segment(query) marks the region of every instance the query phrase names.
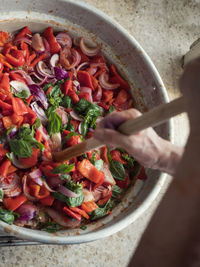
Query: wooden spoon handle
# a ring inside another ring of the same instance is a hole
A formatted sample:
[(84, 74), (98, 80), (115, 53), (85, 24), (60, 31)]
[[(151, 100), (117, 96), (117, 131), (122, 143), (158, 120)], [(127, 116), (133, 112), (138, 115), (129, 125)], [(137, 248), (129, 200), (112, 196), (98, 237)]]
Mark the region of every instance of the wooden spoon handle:
[[(153, 127), (158, 125), (166, 121), (170, 118), (175, 116), (185, 111), (184, 99), (185, 98), (181, 97), (168, 103), (159, 106), (145, 113), (139, 117), (135, 119), (129, 120), (119, 126), (118, 130), (122, 133), (128, 135), (136, 133), (140, 131), (149, 127)], [(104, 144), (94, 138), (91, 138), (77, 145), (71, 147), (59, 152), (55, 152), (53, 156), (56, 161), (64, 161), (83, 154), (88, 151), (96, 149), (100, 147), (104, 146)]]

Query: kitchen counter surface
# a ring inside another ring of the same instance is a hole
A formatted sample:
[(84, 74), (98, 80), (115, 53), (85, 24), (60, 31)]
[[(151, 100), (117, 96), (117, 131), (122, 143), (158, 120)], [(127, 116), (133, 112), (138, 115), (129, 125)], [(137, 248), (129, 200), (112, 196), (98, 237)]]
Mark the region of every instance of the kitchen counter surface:
[[(199, 21), (200, 2), (197, 0), (150, 0), (104, 0), (100, 1), (96, 0), (85, 0), (84, 2), (91, 4), (103, 11), (113, 18), (125, 28), (136, 38), (152, 59), (158, 70), (163, 80), (168, 92), (170, 99), (180, 96), (177, 86), (177, 81), (182, 71), (181, 66), (181, 57), (188, 51), (190, 44), (199, 37), (200, 19)], [(145, 212), (141, 218), (122, 231), (102, 240), (86, 244), (76, 245), (65, 245), (61, 246), (53, 245), (28, 246), (16, 247), (7, 247), (1, 248), (0, 263), (0, 267), (12, 267), (16, 266), (25, 267), (47, 267), (45, 266), (68, 267), (91, 267), (95, 266), (100, 267), (117, 267), (115, 266), (125, 267), (135, 249), (152, 213), (166, 189), (166, 185), (150, 209)], [(180, 144), (184, 144), (188, 133), (188, 123), (185, 115), (180, 115), (174, 120), (175, 130), (175, 143)]]

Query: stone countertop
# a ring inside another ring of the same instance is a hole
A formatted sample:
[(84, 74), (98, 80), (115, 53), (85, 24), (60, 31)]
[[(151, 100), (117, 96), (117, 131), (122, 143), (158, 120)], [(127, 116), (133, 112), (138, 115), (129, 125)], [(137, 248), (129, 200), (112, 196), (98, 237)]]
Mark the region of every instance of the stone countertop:
[[(86, 3), (92, 4), (112, 17), (132, 34), (147, 52), (153, 61), (161, 76), (167, 89), (170, 99), (180, 96), (177, 87), (177, 81), (182, 71), (181, 66), (181, 56), (186, 53), (191, 43), (199, 37), (200, 22), (199, 18), (200, 4), (198, 0), (150, 0), (104, 0), (100, 1), (96, 0), (85, 0)], [(114, 267), (116, 266), (125, 267), (129, 260), (153, 211), (161, 198), (166, 188), (163, 189), (160, 195), (149, 210), (145, 212), (141, 218), (122, 231), (102, 240), (86, 244), (76, 245), (65, 245), (61, 246), (53, 245), (47, 245), (19, 247), (9, 247), (1, 248), (0, 267), (12, 267), (16, 266), (25, 267), (39, 267), (51, 266), (62, 267), (66, 266), (75, 267), (83, 267), (104, 266)], [(185, 115), (180, 115), (174, 120), (175, 130), (175, 143), (184, 145), (188, 130), (187, 120)]]

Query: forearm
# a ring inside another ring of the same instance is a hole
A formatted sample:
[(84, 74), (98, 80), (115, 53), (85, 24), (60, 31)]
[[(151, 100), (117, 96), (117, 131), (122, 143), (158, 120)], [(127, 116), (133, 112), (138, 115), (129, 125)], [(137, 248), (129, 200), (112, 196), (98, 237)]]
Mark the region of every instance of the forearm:
[(199, 228), (200, 222), (200, 213), (198, 212), (200, 203), (200, 169), (198, 157), (200, 149), (193, 146), (189, 142), (180, 165), (179, 166), (175, 178), (169, 188), (153, 217), (143, 236), (130, 265), (138, 267), (143, 266), (159, 266), (166, 267), (164, 266), (176, 267), (191, 266), (187, 265), (193, 261), (191, 255), (200, 232)]

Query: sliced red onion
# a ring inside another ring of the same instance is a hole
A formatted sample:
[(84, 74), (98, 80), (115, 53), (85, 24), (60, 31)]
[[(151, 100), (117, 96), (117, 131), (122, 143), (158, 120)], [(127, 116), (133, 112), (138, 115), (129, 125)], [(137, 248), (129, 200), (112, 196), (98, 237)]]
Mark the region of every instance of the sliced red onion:
[(30, 105), (33, 110), (37, 115), (37, 116), (41, 121), (43, 125), (44, 123), (44, 125), (48, 122), (48, 118), (47, 118), (45, 113), (43, 109), (42, 108), (38, 106), (37, 102), (34, 102), (30, 104)]
[(93, 193), (94, 201), (97, 202), (100, 198), (101, 200), (102, 194), (102, 192), (97, 190), (96, 188), (92, 193)]
[(56, 191), (50, 188), (46, 181), (43, 181), (43, 184), (49, 192), (56, 192)]
[(57, 176), (53, 177), (47, 177), (47, 182), (48, 186), (50, 186), (52, 188), (56, 188), (60, 185), (65, 183), (66, 182), (59, 177), (60, 176)]
[(0, 177), (0, 188), (2, 188), (4, 192), (4, 195), (8, 197), (14, 197), (20, 195), (22, 191), (21, 188), (21, 180), (19, 176), (15, 173), (11, 174), (6, 178), (9, 180), (9, 183), (5, 182), (5, 180), (3, 176)]
[(85, 188), (83, 188), (84, 200), (84, 202), (94, 201), (94, 197), (92, 192)]
[(53, 209), (49, 208), (47, 208), (46, 211), (51, 218), (57, 223), (64, 227), (73, 228), (75, 228), (79, 226), (80, 225), (80, 221), (76, 220), (69, 219), (67, 216), (61, 214)]
[(117, 83), (116, 84), (110, 83), (108, 82), (109, 78), (109, 75), (108, 74), (103, 72), (103, 73), (100, 74), (99, 78), (99, 82), (101, 86), (105, 89), (110, 90), (116, 89), (121, 85)]
[(29, 177), (36, 183), (41, 186), (42, 186), (43, 182), (41, 178), (42, 174), (43, 173), (39, 170), (41, 169), (37, 169), (29, 173)]
[(78, 131), (81, 135), (82, 133), (82, 123), (80, 123), (78, 127)]
[(29, 221), (33, 219), (36, 215), (37, 207), (33, 205), (26, 203), (24, 204), (23, 204), (14, 212), (16, 212), (21, 216), (17, 219), (19, 220), (22, 220)]
[(57, 191), (66, 196), (69, 197), (77, 198), (78, 196), (78, 195), (67, 188), (65, 186), (61, 185), (57, 188)]
[(49, 78), (54, 78), (54, 74), (52, 72), (47, 66), (44, 62), (45, 61), (39, 61), (37, 65), (36, 64), (36, 69), (39, 75), (43, 76), (41, 77), (45, 77), (47, 76)]
[(50, 62), (50, 66), (54, 68), (58, 62), (59, 60), (59, 55), (57, 54), (55, 54), (51, 57)]
[(42, 138), (49, 143), (51, 143), (51, 141), (50, 136), (49, 136), (47, 131), (46, 130), (43, 126), (44, 125), (40, 125), (38, 129), (38, 131), (40, 131), (42, 135)]
[(80, 90), (80, 83), (76, 80), (74, 80), (73, 83), (74, 87), (75, 85), (76, 91), (79, 90)]
[(22, 178), (23, 191), (24, 195), (28, 198), (27, 199), (33, 202), (37, 201), (37, 198), (34, 197), (29, 194), (29, 190), (27, 186), (27, 177), (25, 174)]
[(34, 84), (34, 82), (31, 78), (25, 71), (21, 70), (14, 70), (10, 72), (12, 73), (16, 73), (21, 75), (26, 81), (28, 85)]
[(80, 87), (80, 91), (83, 92), (85, 92), (89, 94), (89, 99), (88, 100), (92, 103), (93, 103), (92, 92), (91, 88), (87, 87)]
[(56, 79), (58, 80), (67, 79), (69, 77), (69, 73), (65, 70), (61, 68), (55, 67), (54, 66), (54, 71)]
[(95, 56), (100, 52), (101, 48), (102, 45), (98, 45), (97, 47), (87, 47), (85, 43), (84, 44), (84, 40), (82, 37), (80, 40), (80, 48), (83, 53), (88, 56)]
[(70, 36), (66, 33), (64, 32), (60, 32), (62, 33), (58, 33), (56, 36), (56, 39), (57, 41), (61, 46), (71, 48), (72, 46), (72, 40)]
[(91, 63), (90, 66), (93, 67), (98, 67), (102, 69), (102, 68), (108, 71), (109, 70), (107, 66), (106, 67), (106, 63), (98, 62), (100, 63)]
[[(81, 57), (79, 53), (74, 49), (71, 49), (71, 51), (68, 49), (63, 49), (60, 53), (60, 62), (62, 66), (68, 70), (75, 68), (80, 62), (81, 61)], [(69, 56), (70, 57), (72, 62), (70, 64), (69, 60)]]
[(102, 96), (102, 90), (101, 86), (98, 85), (97, 89), (96, 90), (94, 96), (93, 94), (93, 99), (94, 101), (98, 101), (99, 102), (101, 100)]
[(62, 142), (61, 137), (61, 133), (59, 132), (57, 133), (55, 133), (51, 135), (52, 144), (51, 145), (52, 152), (56, 152), (61, 150), (62, 148), (62, 144), (61, 144)]
[(27, 168), (23, 166), (20, 160), (16, 158), (13, 152), (10, 153), (10, 157), (12, 160), (12, 164), (16, 167), (20, 169), (27, 169)]
[(87, 72), (91, 75), (94, 75), (97, 71), (97, 67), (90, 67)]
[(78, 115), (75, 111), (71, 111), (70, 114), (70, 116), (74, 119), (79, 121), (83, 121), (83, 118)]
[(14, 44), (16, 44), (16, 45), (21, 42), (24, 41), (22, 42), (29, 44), (27, 45), (31, 45), (32, 44), (32, 40), (28, 38), (24, 37), (19, 37), (21, 38), (17, 38), (14, 40)]
[(25, 98), (29, 98), (31, 94), (28, 86), (23, 82), (15, 80), (14, 80), (10, 82), (10, 85), (13, 87), (14, 91), (14, 92), (18, 93), (24, 91), (28, 92), (27, 93), (27, 97)]
[[(36, 77), (39, 81), (43, 81), (44, 77), (40, 76), (40, 75), (33, 71), (30, 73), (30, 76), (32, 76), (32, 75)], [(45, 76), (45, 78), (46, 78), (46, 77)]]
[(29, 87), (31, 92), (34, 96), (36, 100), (40, 102), (45, 109), (49, 108), (48, 107), (48, 104), (47, 99), (45, 93), (39, 86), (35, 84), (33, 84), (29, 85)]
[(89, 62), (84, 62), (82, 63), (78, 66), (76, 70), (78, 71), (82, 69), (85, 69), (88, 65), (89, 67)]
[(65, 108), (60, 107), (56, 109), (57, 114), (60, 116), (62, 120), (62, 124), (65, 125), (67, 124), (68, 120), (67, 114), (64, 109)]
[(46, 58), (49, 58), (51, 55), (50, 50), (50, 46), (47, 40), (45, 40), (47, 39), (43, 37), (42, 40), (43, 38), (43, 42), (45, 50)]
[(105, 177), (104, 184), (109, 185), (115, 185), (116, 183), (111, 173), (107, 164), (105, 163), (104, 162), (103, 167), (101, 170), (104, 174)]
[(32, 38), (32, 43), (31, 45), (34, 50), (39, 53), (41, 53), (45, 51), (45, 49), (44, 45), (43, 40), (39, 33), (37, 33), (33, 35)]

